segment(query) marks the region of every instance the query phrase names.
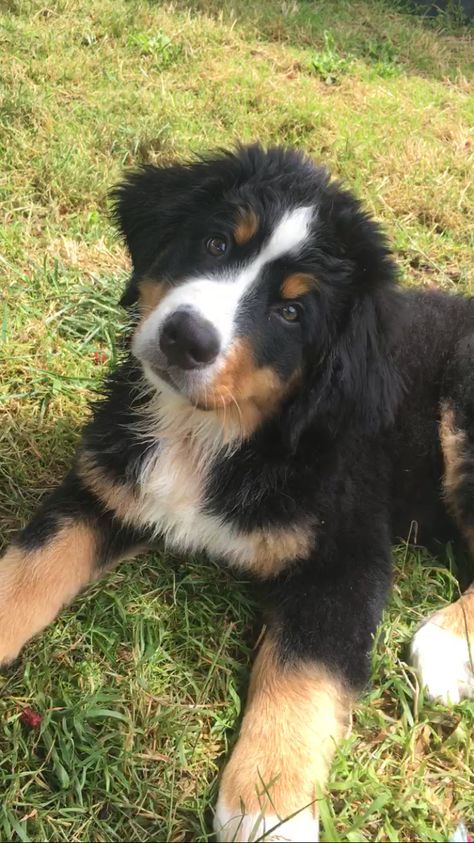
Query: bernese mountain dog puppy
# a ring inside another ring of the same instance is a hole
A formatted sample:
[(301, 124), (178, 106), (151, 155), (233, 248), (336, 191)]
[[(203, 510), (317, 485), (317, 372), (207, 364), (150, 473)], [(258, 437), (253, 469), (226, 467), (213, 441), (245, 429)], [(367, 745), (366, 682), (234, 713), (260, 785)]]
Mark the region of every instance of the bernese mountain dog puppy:
[[(350, 728), (351, 701), (368, 680), (370, 646), (392, 583), (391, 541), (412, 535), (419, 542), (461, 540), (474, 551), (474, 299), (429, 291), (397, 290), (396, 269), (385, 237), (354, 196), (298, 151), (252, 145), (175, 166), (143, 166), (115, 191), (116, 216), (134, 267), (122, 300), (132, 316), (128, 356), (107, 380), (105, 397), (94, 406), (71, 470), (13, 542), (0, 564), (0, 663), (7, 664), (78, 592), (117, 562), (161, 541), (181, 554), (203, 552), (258, 583), (266, 613), (266, 633), (255, 661), (239, 739), (222, 776), (215, 818), (218, 839), (318, 840), (318, 802), (336, 746)], [(412, 655), (429, 696), (453, 702), (474, 694), (474, 680), (469, 643), (474, 641), (474, 591), (472, 586), (457, 602), (431, 616), (415, 634)]]

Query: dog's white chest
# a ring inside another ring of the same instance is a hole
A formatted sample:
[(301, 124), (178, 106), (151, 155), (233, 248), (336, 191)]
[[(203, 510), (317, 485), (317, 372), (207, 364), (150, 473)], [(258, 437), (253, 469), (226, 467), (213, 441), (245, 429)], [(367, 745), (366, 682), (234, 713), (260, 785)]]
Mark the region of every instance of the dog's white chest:
[(142, 476), (140, 515), (142, 522), (152, 526), (158, 535), (163, 536), (170, 547), (182, 552), (205, 551), (213, 558), (226, 561), (237, 567), (252, 571), (260, 577), (271, 577), (280, 572), (289, 562), (306, 556), (314, 539), (314, 526), (306, 522), (280, 528), (274, 527), (243, 532), (221, 517), (203, 512), (203, 495), (208, 469), (184, 443), (169, 442), (160, 449), (146, 467)]
[(158, 536), (162, 535), (169, 546), (179, 551), (206, 551), (212, 556), (236, 561), (236, 557), (250, 559), (252, 551), (252, 541), (248, 541), (234, 528), (219, 517), (203, 512), (203, 493), (209, 467), (185, 440), (177, 441), (172, 439), (161, 443), (160, 447), (145, 467), (141, 480), (140, 509), (140, 521), (153, 526)]
[(307, 520), (282, 527), (271, 526), (245, 532), (235, 526), (224, 516), (210, 514), (205, 511), (205, 492), (208, 476), (230, 452), (229, 439), (224, 438), (222, 426), (216, 424), (211, 414), (198, 411), (186, 404), (179, 413), (172, 408), (159, 407), (161, 422), (156, 446), (151, 450), (142, 470), (138, 485), (139, 489), (135, 516), (142, 524), (152, 528), (156, 535), (164, 538), (168, 546), (180, 552), (204, 551), (217, 560), (224, 560), (238, 567), (253, 571), (260, 576), (274, 576), (289, 562), (306, 556), (314, 540), (314, 525)]

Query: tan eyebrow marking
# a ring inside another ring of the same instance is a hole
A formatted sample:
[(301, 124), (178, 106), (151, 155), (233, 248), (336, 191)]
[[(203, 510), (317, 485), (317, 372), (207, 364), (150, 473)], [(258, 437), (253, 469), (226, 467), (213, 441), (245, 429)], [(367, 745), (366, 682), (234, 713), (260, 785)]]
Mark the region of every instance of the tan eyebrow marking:
[(295, 299), (307, 293), (316, 286), (316, 279), (311, 275), (307, 273), (293, 273), (285, 278), (281, 287), (281, 294), (284, 299)]
[(234, 236), (235, 240), (238, 245), (243, 245), (248, 242), (257, 233), (259, 226), (259, 220), (256, 214), (252, 209), (246, 208), (241, 208), (239, 211), (238, 223), (234, 231)]
[(157, 281), (147, 278), (142, 278), (138, 283), (140, 308), (145, 315), (147, 315), (158, 305), (165, 295), (168, 289), (167, 285), (162, 281)]

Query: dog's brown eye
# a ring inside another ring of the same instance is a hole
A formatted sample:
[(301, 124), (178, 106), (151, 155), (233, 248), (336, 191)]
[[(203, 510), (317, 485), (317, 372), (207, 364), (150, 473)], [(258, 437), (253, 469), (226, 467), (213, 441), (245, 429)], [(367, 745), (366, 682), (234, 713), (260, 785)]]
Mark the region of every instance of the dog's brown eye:
[(212, 256), (217, 257), (224, 255), (227, 250), (227, 243), (225, 239), (221, 237), (216, 236), (211, 238), (207, 240), (206, 245), (207, 250)]
[(299, 310), (297, 306), (289, 304), (279, 308), (279, 312), (285, 321), (290, 322), (296, 322), (299, 320), (300, 316)]

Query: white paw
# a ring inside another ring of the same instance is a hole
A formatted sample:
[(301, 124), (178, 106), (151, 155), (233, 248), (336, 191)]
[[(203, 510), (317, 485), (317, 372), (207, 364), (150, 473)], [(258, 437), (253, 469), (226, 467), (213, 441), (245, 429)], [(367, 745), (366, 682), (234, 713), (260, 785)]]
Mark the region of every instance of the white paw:
[(312, 812), (308, 809), (303, 810), (288, 820), (281, 820), (274, 814), (268, 814), (254, 813), (242, 815), (240, 808), (237, 808), (233, 811), (219, 800), (216, 809), (214, 828), (219, 843), (227, 843), (231, 841), (239, 841), (239, 843), (247, 843), (251, 841), (264, 841), (268, 843), (272, 841), (299, 841), (299, 843), (316, 843), (319, 839), (319, 825), (318, 818), (313, 816)]
[(431, 619), (424, 623), (415, 634), (411, 644), (411, 660), (419, 675), (421, 684), (425, 687), (427, 694), (431, 699), (453, 704), (465, 698), (474, 698), (474, 674), (472, 668), (471, 655), (474, 659), (474, 646), (469, 647), (467, 638), (456, 635), (441, 626), (435, 614)]

